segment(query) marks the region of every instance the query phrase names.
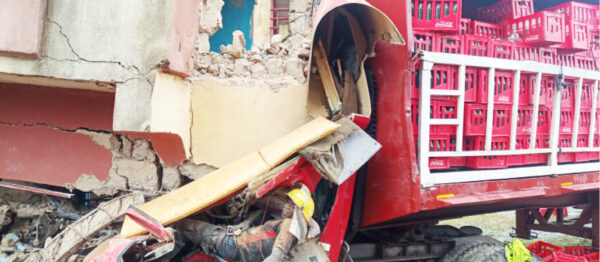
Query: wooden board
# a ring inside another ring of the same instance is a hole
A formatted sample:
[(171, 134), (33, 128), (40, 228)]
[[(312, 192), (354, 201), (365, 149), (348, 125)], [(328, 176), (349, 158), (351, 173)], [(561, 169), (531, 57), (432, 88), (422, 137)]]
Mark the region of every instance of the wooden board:
[(328, 103), (330, 109), (334, 114), (338, 112), (341, 108), (339, 95), (337, 90), (335, 84), (329, 63), (321, 40), (319, 40), (315, 48), (314, 52), (315, 62), (317, 66), (320, 77), (324, 88)]
[[(262, 148), (260, 152), (254, 152), (236, 160), (186, 185), (146, 203), (138, 207), (165, 226), (200, 211), (223, 198), (245, 187), (248, 183), (284, 160), (299, 149), (317, 140), (330, 134), (339, 128), (339, 125), (323, 118), (317, 118)], [(121, 237), (130, 237), (147, 231), (128, 218), (126, 218), (121, 231)]]

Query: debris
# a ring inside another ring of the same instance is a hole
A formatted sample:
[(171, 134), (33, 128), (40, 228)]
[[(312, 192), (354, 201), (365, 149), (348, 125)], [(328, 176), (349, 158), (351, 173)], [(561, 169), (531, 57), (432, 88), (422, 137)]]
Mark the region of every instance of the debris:
[(317, 45), (314, 51), (315, 62), (317, 66), (319, 73), (327, 99), (329, 107), (333, 114), (339, 112), (341, 108), (341, 103), (334, 81), (330, 66), (323, 45), (322, 41), (319, 40)]
[(1, 206), (0, 204), (0, 231), (6, 226), (10, 225), (13, 221), (14, 213), (9, 205), (2, 204)]
[(199, 165), (193, 164), (191, 161), (187, 160), (179, 166), (178, 169), (182, 176), (184, 176), (192, 180), (195, 180), (202, 177), (207, 174), (217, 169), (217, 168), (214, 167), (209, 165), (203, 164)]
[(232, 44), (225, 46), (221, 45), (220, 49), (222, 54), (227, 54), (231, 55), (236, 58), (238, 58), (242, 57), (242, 53), (244, 52), (246, 43), (243, 32), (239, 30), (236, 30), (232, 33), (233, 37)]
[(150, 142), (146, 140), (136, 140), (133, 144), (132, 154), (132, 158), (139, 161), (148, 161), (152, 162), (156, 161), (156, 156), (152, 148), (151, 147)]
[(300, 150), (300, 152), (308, 161), (312, 163), (319, 172), (332, 182), (340, 184), (371, 158), (382, 146), (370, 137), (350, 120), (346, 118), (342, 118), (336, 122), (342, 126), (334, 133)]
[(157, 192), (159, 188), (158, 166), (155, 163), (146, 161), (139, 161), (123, 158), (113, 157), (113, 166), (109, 171), (109, 178), (112, 176), (125, 178), (129, 189), (134, 190), (139, 190), (148, 193)]
[(130, 205), (137, 205), (143, 203), (144, 198), (141, 192), (135, 192), (100, 204), (96, 209), (88, 213), (80, 219), (71, 224), (55, 237), (46, 241), (45, 248), (35, 255), (31, 255), (27, 261), (65, 261), (82, 245), (93, 236), (97, 234), (101, 230), (117, 219), (123, 216)]
[(166, 165), (163, 168), (162, 175), (161, 190), (167, 191), (171, 191), (181, 186), (182, 182), (181, 176), (176, 166), (172, 166)]
[(18, 243), (20, 239), (17, 235), (13, 233), (8, 233), (10, 234), (7, 234), (2, 237), (2, 241), (0, 242), (0, 246), (5, 247), (13, 247)]
[(358, 91), (354, 81), (354, 76), (352, 72), (348, 70), (344, 72), (345, 77), (344, 78), (344, 83), (342, 111), (342, 115), (346, 116), (352, 113), (358, 113)]
[[(318, 118), (306, 124), (286, 135), (263, 147), (257, 152), (251, 153), (184, 186), (141, 205), (140, 209), (147, 213), (164, 225), (177, 221), (201, 210), (246, 186), (254, 178), (276, 166), (301, 148), (326, 136), (338, 129), (339, 125), (322, 118)], [(121, 237), (128, 237), (145, 232), (143, 228), (126, 218), (121, 231)]]

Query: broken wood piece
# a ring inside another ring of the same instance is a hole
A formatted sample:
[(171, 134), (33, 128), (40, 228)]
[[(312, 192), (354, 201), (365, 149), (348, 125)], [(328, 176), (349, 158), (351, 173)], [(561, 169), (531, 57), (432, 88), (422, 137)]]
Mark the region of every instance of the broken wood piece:
[[(367, 80), (367, 76), (364, 67), (364, 62), (362, 62), (359, 70), (360, 74), (356, 83), (358, 98), (359, 104), (358, 108), (359, 108), (358, 114), (359, 113), (366, 116), (370, 116), (372, 112), (371, 103), (371, 96)], [(376, 88), (375, 86), (372, 88)]]
[[(261, 148), (258, 152), (253, 152), (226, 165), (186, 185), (141, 205), (137, 207), (157, 220), (164, 226), (196, 213), (243, 188), (252, 180), (276, 166), (300, 149), (332, 133), (339, 128), (339, 125), (323, 118), (317, 118), (286, 135)], [(130, 237), (147, 231), (130, 219), (125, 218), (120, 237)]]
[(339, 59), (336, 60), (337, 66), (338, 71), (339, 79), (343, 79), (343, 72), (341, 64), (341, 60)]
[[(342, 12), (346, 17), (352, 33), (353, 38), (355, 43), (357, 59), (356, 65), (358, 67), (363, 60), (365, 56), (367, 49), (367, 41), (360, 25), (357, 19), (349, 12), (344, 8)], [(356, 72), (358, 72), (359, 68), (356, 68)]]
[(358, 113), (358, 91), (354, 81), (354, 76), (351, 70), (346, 70), (344, 73), (344, 82), (342, 112), (344, 116), (350, 115), (352, 113)]
[[(79, 249), (86, 242), (93, 237), (104, 228), (123, 216), (126, 212), (130, 205), (138, 205), (144, 203), (144, 198), (142, 192), (135, 192), (130, 194), (119, 197), (106, 202), (101, 203), (98, 207), (70, 225), (56, 236), (45, 243), (45, 248), (38, 253), (39, 261), (65, 261)], [(36, 262), (36, 259), (31, 260)]]
[(330, 110), (335, 114), (337, 112), (341, 109), (341, 104), (340, 100), (335, 84), (329, 63), (327, 59), (327, 56), (324, 50), (322, 41), (319, 40), (314, 52), (315, 62), (316, 63), (323, 86)]

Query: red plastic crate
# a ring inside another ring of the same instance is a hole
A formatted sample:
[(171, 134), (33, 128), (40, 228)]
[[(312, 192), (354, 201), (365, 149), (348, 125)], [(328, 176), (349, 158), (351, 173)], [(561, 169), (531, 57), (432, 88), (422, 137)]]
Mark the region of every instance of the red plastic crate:
[(437, 48), (437, 52), (449, 53), (456, 54), (461, 54), (462, 52), (462, 38), (460, 35), (456, 34), (440, 34), (442, 33), (438, 34), (436, 40)]
[(573, 20), (580, 22), (587, 23), (591, 25), (597, 25), (600, 18), (600, 10), (597, 5), (587, 4), (573, 1), (562, 4), (548, 8), (546, 10), (564, 14), (566, 19)]
[[(559, 135), (559, 143), (558, 143), (560, 148), (570, 148), (572, 147), (571, 138), (572, 140), (571, 134), (561, 134), (563, 135)], [(575, 155), (574, 153), (558, 153), (557, 159), (558, 163), (573, 162), (574, 162), (575, 158), (574, 159)]]
[(557, 52), (555, 48), (540, 48), (540, 58), (539, 62), (549, 64), (558, 64), (558, 57)]
[[(455, 151), (455, 143), (451, 145), (450, 135), (430, 135), (430, 149), (429, 147), (430, 152), (440, 152)], [(449, 158), (445, 157), (441, 157), (437, 158), (429, 158), (429, 165), (430, 169), (436, 170), (441, 169), (448, 169), (450, 166)]]
[(460, 29), (460, 24), (462, 5), (462, 0), (412, 0), (411, 2), (412, 24), (413, 28), (418, 29), (438, 31), (451, 31), (458, 32)]
[(478, 72), (482, 69), (479, 69), (471, 67), (467, 67), (465, 70), (465, 97), (464, 95), (465, 102), (475, 102), (476, 100), (476, 94), (480, 84), (481, 84), (481, 79), (480, 81), (481, 74)]
[(460, 34), (463, 35), (467, 34), (471, 34), (472, 32), (470, 26), (471, 28), (471, 20), (466, 18), (461, 18), (460, 29)]
[(527, 61), (534, 61), (538, 62), (541, 61), (540, 55), (540, 51), (539, 47), (533, 47), (527, 44), (519, 43), (513, 43), (514, 53), (513, 58), (514, 60)]
[[(468, 167), (476, 169), (506, 168), (508, 165), (507, 156), (485, 156), (481, 157), (467, 157), (466, 163)], [(485, 148), (485, 136), (466, 136), (464, 142), (464, 149), (467, 151), (483, 151)], [(509, 142), (509, 137), (492, 137), (492, 150), (508, 150)]]
[(580, 108), (592, 108), (593, 98), (593, 92), (594, 82), (586, 81), (584, 80), (583, 82), (581, 95), (580, 104)]
[[(600, 160), (600, 152), (591, 152), (590, 155), (590, 159), (591, 161), (595, 161)], [(600, 138), (597, 134), (595, 137), (594, 135), (593, 146), (594, 148), (600, 147)]]
[[(516, 131), (518, 135), (528, 134), (532, 133), (533, 113), (533, 106), (519, 106), (518, 112), (517, 129)], [(538, 110), (538, 118), (536, 134), (549, 134), (550, 124), (551, 119), (550, 118), (551, 114), (545, 106), (540, 106)]]
[(528, 250), (536, 255), (541, 258), (546, 262), (550, 262), (554, 261), (553, 257), (555, 252), (563, 251), (561, 250), (563, 249), (559, 247), (551, 244), (540, 241), (538, 241), (528, 246), (527, 247)]
[(513, 31), (517, 31), (520, 35), (523, 42), (529, 44), (536, 46), (545, 46), (563, 43), (565, 39), (564, 16), (561, 14), (545, 11), (537, 12), (531, 15), (507, 21), (505, 25), (505, 34), (507, 38)]
[(413, 35), (414, 51), (416, 52), (419, 50), (430, 51), (432, 52), (437, 51), (436, 48), (436, 35), (434, 32), (419, 30), (413, 30)]
[(471, 34), (478, 36), (482, 36), (487, 37), (494, 39), (500, 39), (504, 37), (503, 26), (496, 24), (473, 20), (470, 26), (471, 30)]
[[(465, 105), (464, 134), (470, 136), (486, 135), (486, 127), (487, 105), (481, 104), (474, 104), (470, 103)], [(510, 136), (510, 130), (511, 106), (507, 105), (495, 105), (494, 108), (492, 132), (493, 136)]]
[(565, 85), (563, 86), (561, 102), (561, 106), (562, 108), (569, 107), (574, 107), (575, 105), (575, 98), (576, 94), (575, 93), (576, 91), (577, 79), (573, 79), (565, 78)]
[(419, 115), (419, 99), (413, 99), (415, 98), (411, 99), (411, 123), (414, 137), (418, 135)]
[[(494, 104), (512, 104), (513, 98), (514, 72), (508, 71), (496, 70), (494, 74), (495, 81), (494, 90)], [(480, 78), (481, 82), (477, 91), (477, 101), (480, 103), (488, 103), (488, 70), (480, 70), (481, 77)]]
[(596, 57), (596, 58), (585, 55), (576, 54), (575, 57), (575, 67), (581, 69), (593, 71), (597, 71), (598, 67), (597, 65), (598, 63), (596, 60), (600, 57)]
[(572, 108), (561, 108), (560, 123), (559, 130), (560, 134), (571, 134), (573, 131), (574, 116), (573, 112), (574, 113)]
[(554, 260), (562, 262), (572, 262), (570, 261), (579, 262), (595, 262), (600, 261), (600, 252), (594, 252), (591, 247), (577, 246), (566, 246), (563, 250), (554, 254)]
[[(577, 162), (586, 162), (591, 160), (591, 152), (581, 152), (579, 153), (574, 153), (574, 161)], [(589, 143), (588, 144), (589, 139), (588, 135), (578, 135), (577, 140), (577, 147), (579, 148), (584, 147), (588, 147)]]
[(588, 24), (569, 19), (566, 19), (565, 24), (565, 42), (557, 45), (556, 47), (560, 48), (560, 53), (574, 53), (582, 51), (586, 51), (589, 47), (589, 43), (591, 42), (590, 29)]
[(490, 47), (489, 47), (491, 39), (483, 36), (467, 35), (463, 35), (463, 41), (462, 39), (463, 47), (463, 54), (467, 55), (478, 56), (489, 57), (491, 53), (489, 51)]
[(568, 54), (565, 54), (561, 55), (557, 55), (556, 57), (556, 61), (557, 65), (560, 65), (565, 67), (569, 67), (576, 68), (576, 60), (574, 55)]
[(590, 130), (591, 120), (591, 109), (587, 108), (588, 109), (580, 108), (580, 114), (578, 128), (578, 134), (589, 134)]
[(490, 49), (491, 57), (497, 58), (508, 59), (513, 59), (514, 55), (513, 52), (514, 54), (513, 42), (501, 40), (491, 40)]
[[(458, 66), (442, 65), (435, 64), (431, 71), (431, 89), (442, 89), (457, 90), (458, 72)], [(420, 77), (421, 71), (418, 64), (415, 71), (412, 75), (411, 88), (411, 98), (419, 98), (420, 86)]]
[[(536, 77), (534, 74), (530, 74), (524, 73), (522, 72), (520, 77), (519, 92), (519, 105), (526, 105), (533, 104), (533, 95)], [(540, 99), (540, 105), (542, 105), (542, 99)], [(545, 99), (543, 101), (545, 104)]]
[[(548, 154), (527, 154), (525, 155), (510, 155), (507, 160), (509, 166), (531, 165), (536, 164), (540, 164), (547, 163)], [(518, 135), (516, 138), (516, 144), (515, 148), (518, 150), (526, 150), (530, 148), (530, 135)], [(547, 142), (549, 138), (547, 135), (537, 135), (536, 138), (536, 148), (547, 148), (550, 146)]]
[(534, 13), (534, 6), (532, 0), (503, 0), (494, 5), (487, 7), (477, 9), (478, 19), (484, 21), (494, 23), (499, 23), (506, 20), (514, 19), (530, 15)]
[[(545, 105), (550, 107), (553, 105), (554, 89), (555, 91), (556, 81), (555, 76), (551, 75), (543, 75), (542, 77), (540, 93), (540, 97), (539, 104), (541, 105)], [(531, 102), (533, 105), (533, 97), (531, 97)], [(534, 91), (532, 87), (531, 92), (532, 95)]]

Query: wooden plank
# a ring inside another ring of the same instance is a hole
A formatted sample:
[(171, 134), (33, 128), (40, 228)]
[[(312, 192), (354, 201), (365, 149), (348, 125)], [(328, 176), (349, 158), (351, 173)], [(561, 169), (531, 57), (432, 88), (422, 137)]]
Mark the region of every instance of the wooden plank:
[(259, 149), (259, 153), (270, 168), (274, 168), (274, 167), (300, 149), (332, 133), (341, 126), (324, 118), (317, 118), (286, 135), (278, 139)]
[[(248, 183), (284, 160), (299, 149), (330, 134), (339, 128), (339, 125), (323, 118), (317, 118), (283, 137), (267, 145), (257, 152), (253, 152), (214, 171), (192, 182), (169, 193), (161, 196), (138, 207), (164, 225), (172, 223), (195, 213), (245, 187)], [(126, 218), (121, 231), (121, 237), (130, 237), (147, 231), (128, 218)]]
[(321, 40), (319, 40), (317, 45), (314, 51), (315, 63), (316, 63), (323, 86), (326, 95), (330, 110), (337, 114), (341, 108), (341, 104), (340, 100), (335, 84), (329, 63)]

